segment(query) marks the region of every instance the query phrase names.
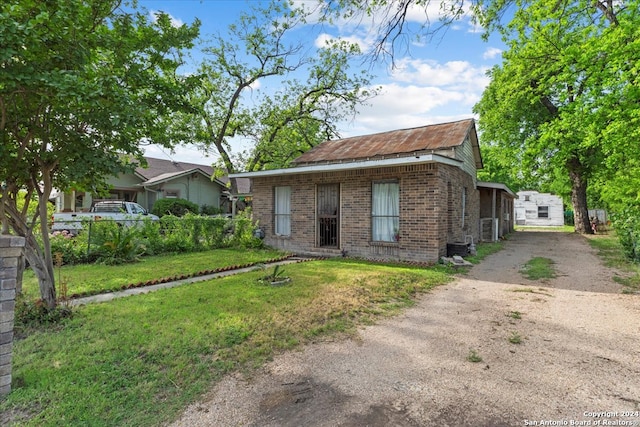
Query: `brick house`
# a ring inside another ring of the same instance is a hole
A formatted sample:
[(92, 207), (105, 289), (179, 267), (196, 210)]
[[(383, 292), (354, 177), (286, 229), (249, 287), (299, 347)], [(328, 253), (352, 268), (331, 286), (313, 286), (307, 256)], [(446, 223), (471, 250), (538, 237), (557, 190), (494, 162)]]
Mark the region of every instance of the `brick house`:
[(375, 259), (435, 262), (447, 253), (447, 244), (479, 239), (480, 196), (477, 187), (476, 171), (482, 164), (474, 120), (459, 121), (324, 142), (296, 159), (292, 168), (233, 174), (232, 178), (252, 178), (253, 214), (264, 232), (266, 245), (301, 254), (338, 256), (344, 253), (351, 256)]

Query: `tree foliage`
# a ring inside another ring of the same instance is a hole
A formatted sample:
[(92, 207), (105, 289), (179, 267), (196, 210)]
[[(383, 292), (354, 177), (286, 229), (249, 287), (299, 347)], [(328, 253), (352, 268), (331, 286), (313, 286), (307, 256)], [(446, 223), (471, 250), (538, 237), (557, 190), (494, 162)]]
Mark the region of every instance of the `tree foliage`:
[[(173, 27), (168, 16), (160, 14), (152, 20), (149, 15), (127, 8), (119, 0), (67, 0), (63, 1), (7, 0), (0, 5), (0, 132), (0, 175), (3, 181), (1, 220), (17, 234), (26, 237), (25, 255), (38, 277), (42, 299), (50, 307), (55, 306), (55, 288), (47, 225), (47, 205), (53, 188), (67, 190), (72, 188), (97, 192), (104, 187), (105, 177), (134, 169), (131, 159), (142, 161), (141, 140), (157, 140), (163, 131), (156, 117), (184, 106), (179, 88), (190, 85), (190, 79), (177, 77), (176, 70), (181, 63), (180, 51), (191, 46), (198, 33), (198, 25)], [(36, 215), (28, 215), (31, 200), (37, 200), (38, 209)], [(43, 243), (40, 248), (33, 231), (38, 224)], [(21, 208), (18, 203), (20, 190), (26, 191), (25, 203)]]
[(630, 150), (629, 135), (637, 132), (638, 109), (637, 70), (640, 53), (637, 48), (639, 18), (637, 1), (616, 3), (604, 2), (534, 0), (520, 4), (508, 25), (496, 24), (490, 18), (499, 15), (504, 5), (497, 1), (486, 10), (487, 25), (495, 24), (509, 45), (509, 50), (503, 54), (504, 62), (490, 71), (491, 82), (474, 110), (480, 115), (479, 127), (485, 140), (492, 141), (507, 152), (522, 156), (522, 166), (554, 180), (561, 188), (563, 179), (570, 184), (576, 230), (586, 232), (590, 229), (587, 211), (587, 192), (589, 181), (613, 173), (612, 156), (637, 159), (637, 150)]
[[(349, 69), (350, 59), (359, 53), (355, 47), (344, 43), (331, 44), (316, 50), (303, 45), (296, 33), (305, 21), (305, 15), (290, 9), (287, 3), (275, 1), (267, 7), (243, 14), (237, 22), (230, 26), (227, 33), (215, 35), (203, 50), (205, 57), (196, 74), (201, 83), (188, 93), (192, 110), (188, 113), (179, 113), (166, 117), (166, 124), (171, 138), (197, 144), (203, 151), (217, 153), (226, 172), (231, 173), (239, 169), (256, 170), (286, 166), (290, 160), (323, 140), (336, 136), (336, 123), (347, 115), (354, 114), (356, 105), (366, 101), (375, 91), (366, 88), (369, 83), (367, 72), (351, 73)], [(247, 139), (253, 147), (247, 152), (242, 153), (233, 149), (232, 140)]]
[(317, 2), (322, 20), (327, 22), (344, 21), (359, 24), (366, 21), (375, 37), (372, 48), (368, 54), (371, 60), (376, 61), (389, 59), (393, 64), (398, 51), (406, 52), (414, 41), (428, 41), (439, 34), (444, 34), (450, 25), (466, 17), (475, 23), (476, 17), (470, 13), (472, 8), (478, 5), (479, 0), (347, 0), (326, 0)]

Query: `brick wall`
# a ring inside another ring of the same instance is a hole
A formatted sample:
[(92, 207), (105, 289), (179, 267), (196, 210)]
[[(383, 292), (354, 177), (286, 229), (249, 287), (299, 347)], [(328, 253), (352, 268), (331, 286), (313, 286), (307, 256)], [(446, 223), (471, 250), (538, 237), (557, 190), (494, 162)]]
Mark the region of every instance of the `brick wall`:
[(15, 236), (0, 235), (0, 396), (8, 394), (11, 389), (12, 349), (16, 287), (16, 281), (18, 265), (18, 259), (20, 258), (24, 244), (24, 238)]
[[(478, 234), (479, 197), (472, 177), (459, 168), (442, 164), (423, 164), (417, 165), (271, 177), (253, 177), (253, 215), (265, 232), (265, 244), (300, 254), (338, 256), (345, 250), (349, 256), (378, 259), (435, 262), (446, 253), (446, 243), (464, 241), (465, 235), (472, 235), (477, 242)], [(372, 182), (395, 179), (400, 185), (400, 240), (396, 242), (371, 242), (371, 216)], [(321, 248), (316, 246), (316, 187), (320, 184), (340, 184), (340, 244), (338, 248)], [(274, 236), (274, 190), (275, 186), (290, 186), (292, 190), (291, 211), (291, 237)], [(464, 229), (462, 225), (462, 193), (465, 186), (467, 192)]]

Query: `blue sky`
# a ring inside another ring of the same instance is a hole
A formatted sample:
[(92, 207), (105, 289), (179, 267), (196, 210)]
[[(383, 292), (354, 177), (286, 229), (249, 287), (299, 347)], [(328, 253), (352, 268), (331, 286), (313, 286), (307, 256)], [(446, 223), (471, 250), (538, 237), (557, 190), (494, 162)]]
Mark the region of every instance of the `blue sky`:
[[(478, 29), (474, 27), (467, 16), (447, 29), (444, 34), (424, 43), (411, 43), (408, 52), (403, 48), (396, 52), (396, 68), (392, 70), (387, 64), (378, 64), (370, 70), (375, 76), (371, 85), (381, 87), (381, 94), (359, 109), (359, 115), (338, 125), (342, 137), (361, 135), (451, 121), (473, 117), (472, 108), (479, 99), (488, 80), (485, 74), (489, 68), (500, 62), (504, 46), (497, 37), (484, 42)], [(139, 6), (151, 12), (162, 11), (168, 13), (177, 24), (193, 22), (196, 17), (201, 20), (201, 37), (205, 38), (212, 33), (222, 32), (239, 17), (241, 12), (249, 10), (251, 4), (268, 3), (260, 0), (139, 0)], [(298, 30), (304, 43), (311, 47), (318, 46), (324, 39), (341, 37), (357, 43), (364, 49), (370, 47), (373, 34), (366, 18), (357, 26), (350, 22), (340, 22), (335, 25), (308, 26), (307, 31)], [(148, 156), (210, 165), (215, 159), (215, 155), (205, 156), (194, 147), (177, 147), (174, 154), (151, 145), (146, 152)], [(417, 24), (424, 23), (427, 13), (432, 23), (436, 21), (440, 0), (434, 0), (434, 9), (417, 8), (409, 12), (409, 20)], [(307, 7), (314, 6), (317, 0), (306, 0), (296, 2)], [(247, 149), (242, 142), (238, 141), (235, 150)], [(198, 59), (198, 48), (193, 55), (195, 63)]]

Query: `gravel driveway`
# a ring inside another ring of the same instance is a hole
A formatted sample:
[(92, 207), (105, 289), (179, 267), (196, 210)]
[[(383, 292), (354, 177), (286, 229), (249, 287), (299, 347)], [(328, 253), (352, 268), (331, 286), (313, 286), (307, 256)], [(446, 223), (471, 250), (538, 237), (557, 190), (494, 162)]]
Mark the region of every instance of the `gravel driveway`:
[[(544, 425), (640, 425), (640, 296), (620, 294), (621, 287), (611, 280), (616, 271), (604, 267), (581, 235), (547, 232), (515, 232), (502, 251), (485, 259), (465, 276), (422, 297), (417, 305), (399, 316), (363, 329), (356, 340), (311, 344), (296, 352), (280, 355), (251, 378), (230, 375), (217, 384), (202, 401), (189, 407), (173, 426), (513, 426)], [(531, 282), (522, 278), (519, 268), (535, 255), (554, 259), (559, 276), (546, 282)], [(473, 353), (483, 360), (475, 363), (466, 359)]]

